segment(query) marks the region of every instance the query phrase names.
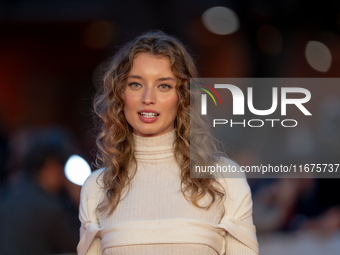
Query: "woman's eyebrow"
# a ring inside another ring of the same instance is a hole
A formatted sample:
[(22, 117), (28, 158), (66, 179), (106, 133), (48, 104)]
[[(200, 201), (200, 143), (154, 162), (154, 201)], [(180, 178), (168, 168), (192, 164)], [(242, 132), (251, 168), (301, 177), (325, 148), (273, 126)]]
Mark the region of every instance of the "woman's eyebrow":
[(158, 81), (164, 81), (171, 80), (175, 81), (175, 79), (171, 77), (161, 77), (163, 78), (159, 78)]
[(142, 79), (142, 77), (138, 75), (129, 75), (128, 78), (141, 79)]

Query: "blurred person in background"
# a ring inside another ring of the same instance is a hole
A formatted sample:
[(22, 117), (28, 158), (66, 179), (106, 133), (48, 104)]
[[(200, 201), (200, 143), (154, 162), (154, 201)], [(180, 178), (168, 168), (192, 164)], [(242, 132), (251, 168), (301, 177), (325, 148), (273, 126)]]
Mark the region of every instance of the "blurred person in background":
[(24, 164), (16, 180), (8, 185), (4, 194), (3, 192), (0, 207), (0, 250), (2, 255), (35, 254), (33, 255), (46, 254), (53, 254), (69, 252), (75, 252), (77, 241), (77, 231), (73, 230), (68, 221), (60, 195), (62, 193), (66, 180), (64, 173), (64, 165), (72, 152), (72, 148), (69, 137), (65, 131), (59, 128), (46, 128), (28, 132), (30, 141), (25, 156)]
[(22, 179), (24, 175), (27, 175), (27, 170), (25, 170), (27, 157), (28, 154), (32, 145), (32, 143), (37, 132), (34, 128), (22, 128), (17, 130), (12, 134), (9, 135), (7, 143), (6, 161), (3, 166), (2, 180), (2, 184), (0, 188), (0, 200), (5, 198), (10, 191), (11, 187), (17, 187), (18, 184)]
[(299, 231), (306, 231), (315, 232), (320, 235), (329, 235), (336, 234), (340, 229), (340, 200), (338, 196), (333, 196), (329, 194), (336, 194), (338, 190), (338, 179), (332, 179), (299, 178), (301, 179), (277, 179), (265, 180), (257, 193), (254, 194), (254, 201), (256, 205), (254, 208), (254, 221), (260, 233), (265, 233), (273, 231), (284, 231), (288, 232)]

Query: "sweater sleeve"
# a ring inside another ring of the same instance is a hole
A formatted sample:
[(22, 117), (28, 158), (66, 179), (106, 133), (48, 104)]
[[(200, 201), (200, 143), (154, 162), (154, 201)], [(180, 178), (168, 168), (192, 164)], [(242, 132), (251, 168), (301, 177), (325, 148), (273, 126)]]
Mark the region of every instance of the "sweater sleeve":
[[(241, 178), (226, 178), (222, 180), (220, 178), (220, 183), (224, 183), (226, 186), (223, 185), (226, 192), (226, 196), (224, 204), (225, 212), (218, 226), (226, 230), (227, 234), (225, 240), (226, 250), (226, 254), (231, 255), (254, 255), (259, 254), (259, 252), (255, 226), (253, 225), (252, 212), (252, 206), (251, 191), (244, 174), (242, 172)], [(239, 167), (236, 163), (232, 162), (234, 164), (239, 168)]]
[(97, 178), (101, 171), (99, 170), (95, 172), (87, 179), (82, 188), (81, 193), (79, 212), (79, 219), (81, 223), (80, 232), (80, 239), (77, 247), (77, 251), (78, 255), (102, 255), (100, 234), (101, 230), (99, 221), (97, 216), (96, 209), (98, 202), (99, 202), (102, 191), (97, 183)]

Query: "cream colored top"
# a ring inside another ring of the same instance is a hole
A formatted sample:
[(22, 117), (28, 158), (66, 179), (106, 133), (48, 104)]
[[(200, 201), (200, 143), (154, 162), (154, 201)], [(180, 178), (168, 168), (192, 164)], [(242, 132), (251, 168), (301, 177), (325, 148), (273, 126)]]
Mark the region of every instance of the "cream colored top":
[[(176, 135), (175, 130), (162, 136), (147, 138), (134, 135), (135, 149), (135, 155), (138, 167), (130, 189), (125, 198), (121, 200), (115, 212), (111, 216), (99, 214), (96, 209), (99, 202), (106, 198), (106, 194), (100, 187), (102, 170), (97, 170), (90, 176), (82, 187), (79, 217), (81, 222), (80, 239), (77, 249), (79, 255), (95, 255), (99, 254), (110, 255), (136, 255), (159, 255), (176, 254), (195, 255), (193, 254), (221, 255), (225, 254), (250, 255), (258, 254), (258, 246), (255, 228), (252, 219), (252, 201), (249, 187), (245, 178), (218, 179), (227, 191), (228, 195), (223, 203), (215, 203), (207, 210), (196, 208), (185, 199), (180, 188), (180, 170), (175, 160), (172, 147)], [(236, 164), (228, 159), (224, 159), (224, 164)], [(208, 201), (207, 197), (200, 201), (201, 206)]]

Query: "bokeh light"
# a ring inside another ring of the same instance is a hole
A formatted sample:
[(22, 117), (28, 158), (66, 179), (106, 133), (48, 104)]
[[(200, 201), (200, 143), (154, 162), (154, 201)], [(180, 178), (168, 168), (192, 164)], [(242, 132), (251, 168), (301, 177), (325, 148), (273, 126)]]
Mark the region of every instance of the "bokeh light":
[(233, 33), (238, 30), (239, 26), (239, 20), (235, 12), (227, 7), (217, 6), (218, 7), (213, 7), (206, 10), (202, 15), (202, 20), (205, 27), (211, 32), (215, 34), (222, 35), (232, 34)]
[(329, 69), (331, 65), (332, 61), (332, 56), (330, 51), (326, 45), (320, 42), (316, 41), (309, 41), (306, 47), (305, 53), (308, 64), (314, 69), (321, 72), (327, 72)]
[(68, 180), (75, 184), (82, 186), (85, 181), (91, 173), (91, 169), (88, 163), (81, 157), (77, 155), (72, 155), (68, 160), (66, 164), (65, 165), (65, 174)]

